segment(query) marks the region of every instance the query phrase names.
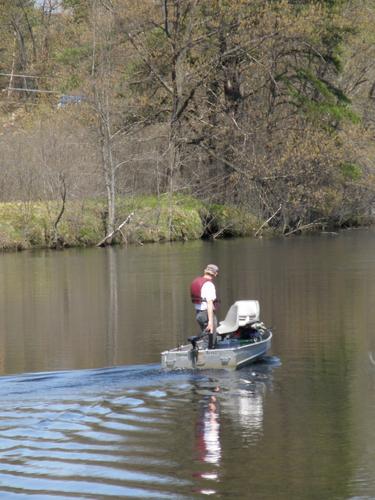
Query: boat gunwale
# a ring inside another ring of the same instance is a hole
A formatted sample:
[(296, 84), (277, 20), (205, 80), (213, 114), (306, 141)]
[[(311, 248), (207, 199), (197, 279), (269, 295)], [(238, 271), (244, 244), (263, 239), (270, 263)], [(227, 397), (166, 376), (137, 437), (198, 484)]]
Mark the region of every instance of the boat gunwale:
[[(237, 346), (227, 347), (215, 349), (199, 349), (200, 352), (214, 352), (221, 353), (227, 351), (233, 352), (233, 350), (239, 351), (239, 350), (255, 346), (258, 346), (264, 343), (269, 342), (272, 338), (272, 330), (266, 330), (270, 334), (267, 338), (262, 340), (258, 342), (245, 344), (241, 346)], [(188, 344), (184, 344), (179, 347), (175, 347), (175, 348), (160, 352), (162, 356), (169, 353), (179, 353), (177, 352), (187, 353), (191, 351), (193, 347)], [(191, 349), (182, 350), (183, 347), (191, 347)]]

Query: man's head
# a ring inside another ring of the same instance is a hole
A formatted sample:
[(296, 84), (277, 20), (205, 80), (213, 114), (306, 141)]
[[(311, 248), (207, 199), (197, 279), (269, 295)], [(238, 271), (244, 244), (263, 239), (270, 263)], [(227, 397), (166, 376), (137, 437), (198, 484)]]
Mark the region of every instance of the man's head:
[(219, 269), (217, 265), (213, 264), (208, 264), (205, 269), (204, 272), (206, 274), (212, 277), (216, 277), (218, 275), (219, 271)]

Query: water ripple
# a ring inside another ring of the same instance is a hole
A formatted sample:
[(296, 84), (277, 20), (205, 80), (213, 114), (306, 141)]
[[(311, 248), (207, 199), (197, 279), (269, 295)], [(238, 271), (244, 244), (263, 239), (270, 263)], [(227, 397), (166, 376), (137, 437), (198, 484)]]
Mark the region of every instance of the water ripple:
[[(262, 426), (262, 412), (256, 410), (255, 403), (261, 406), (262, 393), (257, 394), (251, 373), (242, 378), (222, 375), (219, 383), (211, 374), (181, 373), (165, 373), (153, 365), (137, 367), (128, 367), (26, 375), (0, 378), (0, 395), (2, 402), (0, 413), (0, 498), (18, 499), (32, 496), (40, 500), (70, 498), (126, 498), (189, 499), (194, 497), (196, 492), (215, 491), (212, 487), (213, 478), (218, 478), (218, 466), (221, 460), (220, 429), (220, 406), (236, 413), (236, 400), (248, 401), (243, 417), (248, 425), (249, 420), (255, 419), (258, 427)], [(189, 455), (197, 460), (191, 467), (205, 468), (200, 474), (192, 474), (190, 468), (184, 470), (180, 466)], [(189, 441), (193, 449), (187, 452), (186, 445)], [(198, 430), (196, 435), (189, 434), (194, 427)], [(197, 491), (197, 482), (203, 482)], [(202, 442), (206, 449), (203, 454)]]
[[(0, 396), (3, 400), (0, 416), (0, 498), (5, 493), (7, 498), (19, 498), (37, 495), (37, 499), (62, 498), (100, 498), (184, 498), (178, 491), (190, 483), (176, 476), (177, 465), (159, 445), (171, 419), (160, 404), (167, 396), (167, 392), (150, 386), (150, 378), (160, 379), (164, 375), (152, 366), (137, 368), (112, 368), (108, 369), (23, 375), (0, 378)], [(147, 378), (142, 377), (143, 371), (147, 371)], [(145, 385), (148, 380), (146, 389), (135, 387)]]

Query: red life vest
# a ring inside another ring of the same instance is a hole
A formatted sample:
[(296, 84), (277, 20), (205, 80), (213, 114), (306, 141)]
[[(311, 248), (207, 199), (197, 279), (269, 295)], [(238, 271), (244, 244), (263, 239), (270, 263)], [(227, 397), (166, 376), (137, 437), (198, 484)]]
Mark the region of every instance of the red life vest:
[[(191, 298), (193, 303), (196, 304), (200, 304), (204, 301), (205, 302), (206, 300), (201, 298), (201, 291), (204, 284), (208, 281), (213, 281), (203, 276), (199, 277), (195, 278), (191, 284), (190, 290), (191, 292)], [(214, 301), (214, 307), (216, 308), (219, 301), (216, 298)]]

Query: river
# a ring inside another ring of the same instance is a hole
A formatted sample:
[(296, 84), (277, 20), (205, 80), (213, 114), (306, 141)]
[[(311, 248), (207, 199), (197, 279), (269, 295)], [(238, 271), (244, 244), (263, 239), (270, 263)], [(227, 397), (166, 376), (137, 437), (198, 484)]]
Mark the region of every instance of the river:
[[(39, 500), (144, 498), (167, 499), (223, 498), (228, 499), (375, 499), (375, 473), (375, 230), (367, 229), (286, 239), (239, 239), (211, 242), (193, 242), (118, 248), (53, 251), (30, 251), (0, 255), (0, 499), (35, 499)], [(187, 290), (190, 282), (210, 261), (221, 266), (217, 284), (222, 301), (219, 320), (235, 300), (257, 298), (261, 305), (261, 319), (274, 330), (272, 350), (263, 361), (236, 371), (162, 371), (159, 352), (180, 343), (197, 331)]]

